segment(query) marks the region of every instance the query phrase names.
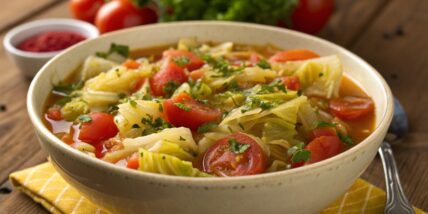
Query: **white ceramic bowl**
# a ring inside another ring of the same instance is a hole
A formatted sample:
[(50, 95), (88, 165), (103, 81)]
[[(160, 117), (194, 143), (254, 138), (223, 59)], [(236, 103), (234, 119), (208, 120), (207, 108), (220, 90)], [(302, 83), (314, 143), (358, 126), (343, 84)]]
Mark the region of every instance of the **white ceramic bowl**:
[[(115, 213), (173, 214), (210, 213), (273, 213), (316, 213), (327, 206), (346, 191), (368, 166), (373, 159), (392, 119), (393, 101), (390, 89), (378, 72), (357, 56), (338, 46), (318, 38), (289, 30), (258, 25), (226, 22), (182, 22), (178, 23), (158, 24), (130, 29), (102, 36), (97, 39), (81, 43), (57, 56), (44, 66), (34, 79), (28, 93), (28, 111), (43, 148), (48, 151), (56, 168), (69, 183), (94, 202)], [(106, 50), (112, 42), (128, 45), (133, 48), (142, 48), (177, 42), (181, 38), (194, 36), (203, 41), (232, 41), (237, 43), (262, 45), (270, 43), (285, 49), (292, 48), (308, 48), (322, 55), (336, 54), (342, 59), (347, 75), (358, 82), (374, 100), (376, 107), (376, 129), (367, 139), (347, 151), (332, 158), (310, 165), (294, 169), (272, 173), (249, 176), (224, 178), (190, 178), (147, 173), (122, 168), (85, 155), (67, 145), (54, 136), (43, 124), (41, 119), (45, 100), (52, 88), (52, 84), (63, 79), (79, 66), (88, 55), (100, 50)]]
[(4, 38), (3, 43), (7, 53), (25, 76), (29, 78), (34, 77), (37, 72), (46, 62), (63, 51), (48, 52), (40, 53), (23, 51), (15, 47), (26, 39), (43, 32), (50, 31), (65, 31), (78, 33), (87, 38), (87, 39), (96, 38), (99, 34), (99, 33), (96, 27), (86, 22), (70, 19), (43, 19), (45, 20), (32, 21), (16, 27), (9, 31)]

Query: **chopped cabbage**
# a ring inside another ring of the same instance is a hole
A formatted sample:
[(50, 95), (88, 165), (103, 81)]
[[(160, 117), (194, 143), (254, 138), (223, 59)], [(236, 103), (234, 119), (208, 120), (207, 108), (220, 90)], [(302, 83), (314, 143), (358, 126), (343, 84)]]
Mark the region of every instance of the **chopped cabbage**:
[(91, 56), (87, 57), (83, 65), (83, 67), (81, 73), (81, 80), (85, 81), (100, 74), (101, 73), (106, 72), (117, 65), (116, 63), (109, 60), (104, 59), (104, 58), (94, 56)]
[(274, 160), (268, 169), (266, 169), (266, 172), (274, 172), (286, 169), (287, 165), (286, 162), (278, 160)]
[(336, 56), (327, 56), (329, 57), (324, 57), (310, 60), (306, 61), (295, 73), (294, 75), (298, 76), (300, 80), (301, 86), (305, 94), (309, 95), (318, 96), (324, 97), (329, 99), (339, 96), (339, 88), (342, 77), (342, 65), (340, 59)]
[(204, 173), (197, 169), (192, 166), (192, 162), (180, 160), (180, 159), (171, 155), (150, 152), (144, 149), (139, 149), (139, 169), (140, 171), (170, 175), (182, 176), (195, 177), (211, 177), (211, 175)]
[(139, 69), (133, 70), (129, 70), (122, 66), (118, 66), (111, 69), (105, 73), (101, 73), (97, 76), (93, 78), (86, 81), (85, 85), (83, 89), (86, 90), (100, 91), (122, 93), (129, 93), (141, 79), (147, 77), (151, 75), (153, 70), (153, 66), (149, 65), (144, 66), (142, 65)]
[(64, 119), (68, 121), (73, 121), (80, 115), (89, 113), (90, 110), (88, 105), (86, 102), (79, 98), (74, 98), (69, 102), (64, 105), (61, 109), (61, 114)]
[(191, 153), (185, 151), (177, 144), (170, 142), (166, 140), (161, 140), (157, 142), (152, 146), (152, 147), (148, 149), (149, 152), (153, 152), (165, 154), (174, 156), (182, 160), (191, 161), (194, 159), (194, 156), (190, 154)]
[(101, 91), (87, 90), (82, 92), (82, 96), (83, 100), (85, 100), (91, 108), (102, 107), (107, 107), (110, 105), (117, 103), (119, 100), (119, 96), (117, 93)]
[(237, 82), (243, 84), (254, 83), (265, 83), (274, 79), (277, 75), (275, 71), (268, 69), (263, 69), (257, 66), (253, 67), (247, 67), (241, 72), (237, 74), (235, 78)]
[(186, 151), (192, 153), (192, 154), (198, 152), (198, 147), (193, 138), (192, 133), (188, 128), (181, 127), (179, 128), (167, 128), (159, 132), (144, 136), (135, 138), (124, 138), (123, 143), (124, 148), (121, 150), (113, 151), (106, 154), (102, 159), (109, 162), (115, 162), (128, 156), (138, 151), (139, 148), (149, 149), (154, 146), (157, 142), (161, 140), (165, 140), (169, 142), (174, 143), (178, 145)]
[(133, 101), (125, 103), (118, 105), (118, 113), (115, 117), (115, 122), (118, 128), (121, 135), (126, 136), (129, 131), (134, 127), (138, 127), (143, 129), (143, 131), (147, 124), (143, 123), (142, 119), (145, 118), (152, 120), (155, 120), (160, 117), (160, 113), (159, 109), (161, 108), (161, 103), (155, 101), (137, 100), (133, 100)]

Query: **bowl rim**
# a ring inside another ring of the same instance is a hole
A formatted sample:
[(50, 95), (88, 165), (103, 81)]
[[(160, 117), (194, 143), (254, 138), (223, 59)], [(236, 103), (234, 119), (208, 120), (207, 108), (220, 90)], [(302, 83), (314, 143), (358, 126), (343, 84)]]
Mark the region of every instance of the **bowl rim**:
[(227, 25), (231, 26), (252, 28), (260, 30), (273, 31), (290, 34), (294, 36), (316, 41), (317, 42), (334, 48), (341, 52), (370, 72), (383, 89), (385, 96), (386, 104), (385, 108), (386, 110), (380, 118), (378, 125), (368, 137), (348, 150), (328, 159), (302, 167), (275, 172), (233, 177), (203, 177), (205, 178), (164, 175), (160, 174), (131, 170), (91, 157), (65, 144), (51, 132), (48, 129), (43, 123), (40, 116), (36, 114), (34, 91), (47, 67), (54, 62), (58, 58), (65, 54), (70, 50), (85, 45), (93, 41), (84, 41), (78, 44), (56, 56), (43, 66), (34, 78), (30, 85), (27, 97), (27, 103), (28, 113), (33, 124), (37, 132), (45, 137), (48, 142), (41, 141), (44, 143), (48, 143), (65, 154), (85, 162), (95, 167), (128, 177), (132, 177), (136, 179), (152, 179), (158, 182), (198, 186), (214, 185), (219, 186), (224, 186), (240, 184), (247, 181), (266, 180), (274, 177), (294, 174), (298, 174), (328, 165), (333, 162), (343, 159), (360, 150), (370, 143), (377, 135), (381, 135), (383, 130), (387, 129), (392, 119), (393, 111), (393, 97), (390, 89), (383, 77), (370, 65), (358, 56), (342, 47), (326, 40), (299, 32), (287, 29), (269, 26), (239, 22), (219, 21), (182, 21), (184, 22), (162, 23), (122, 30), (100, 36), (102, 38), (133, 33), (133, 31), (138, 31), (142, 28), (149, 30), (153, 28), (168, 28), (172, 26), (193, 26), (193, 27), (206, 25), (217, 26), (223, 26)]
[(31, 58), (48, 58), (53, 57), (57, 55), (65, 50), (61, 50), (49, 52), (34, 52), (24, 51), (19, 49), (12, 44), (12, 40), (13, 38), (30, 29), (34, 29), (43, 26), (63, 26), (67, 27), (68, 26), (77, 28), (79, 32), (86, 32), (88, 35), (85, 40), (93, 39), (99, 36), (99, 32), (97, 28), (93, 25), (87, 22), (79, 20), (63, 18), (55, 18), (53, 19), (45, 19), (37, 20), (29, 22), (19, 25), (7, 32), (3, 40), (3, 44), (6, 50), (11, 53), (19, 56)]

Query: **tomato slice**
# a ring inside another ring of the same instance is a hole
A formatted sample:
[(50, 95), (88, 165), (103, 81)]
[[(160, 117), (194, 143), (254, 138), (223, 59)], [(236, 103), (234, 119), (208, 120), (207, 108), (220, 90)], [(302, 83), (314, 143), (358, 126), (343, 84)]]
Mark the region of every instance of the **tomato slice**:
[(47, 114), (46, 115), (49, 119), (57, 121), (62, 120), (61, 108), (58, 106), (52, 106), (54, 107), (50, 107), (47, 111)]
[(287, 88), (288, 89), (298, 91), (296, 90), (300, 90), (301, 85), (300, 83), (300, 79), (296, 76), (287, 76), (282, 78), (282, 81)]
[(216, 121), (220, 119), (221, 115), (221, 111), (218, 109), (214, 109), (196, 101), (186, 93), (181, 93), (174, 97), (163, 102), (163, 107), (166, 118), (168, 122), (177, 127), (183, 126), (191, 129), (194, 131), (198, 129), (198, 127), (205, 123)]
[(293, 61), (304, 60), (321, 57), (318, 54), (310, 50), (304, 49), (294, 49), (292, 50), (291, 50), (279, 52), (270, 57), (269, 61), (272, 62), (282, 62)]
[(150, 80), (150, 85), (153, 95), (158, 96), (164, 96), (168, 94), (173, 92), (174, 91), (170, 91), (165, 87), (169, 84), (174, 84), (172, 85), (178, 86), (187, 81), (187, 77), (183, 69), (175, 63), (173, 62), (166, 62), (160, 71), (155, 74)]
[(93, 112), (89, 114), (91, 121), (87, 122), (82, 122), (78, 139), (87, 143), (94, 145), (113, 137), (118, 133), (118, 129), (115, 123), (114, 124), (114, 119), (112, 115), (106, 113), (98, 112)]
[(205, 63), (203, 60), (191, 52), (190, 51), (180, 50), (175, 50), (171, 49), (163, 52), (163, 57), (172, 59), (174, 61), (180, 61), (180, 57), (181, 58), (185, 60), (181, 60), (182, 63), (181, 67), (186, 68), (190, 71), (195, 70), (203, 66)]
[(374, 112), (374, 105), (373, 101), (369, 98), (367, 98), (347, 96), (347, 97), (333, 99), (329, 101), (329, 106), (331, 113), (340, 118), (340, 119), (349, 120), (353, 120), (358, 119)]
[(342, 152), (343, 150), (343, 145), (339, 138), (336, 136), (322, 136), (316, 138), (309, 143), (305, 148), (305, 149), (310, 151), (311, 153), (310, 159), (305, 163), (308, 164), (318, 162), (334, 156)]
[[(221, 176), (239, 176), (263, 173), (266, 169), (267, 165), (267, 157), (266, 155), (260, 146), (253, 138), (246, 134), (242, 133), (234, 133), (218, 141), (208, 149), (203, 158), (203, 170), (208, 173), (212, 173)], [(246, 150), (238, 154), (231, 149), (231, 138), (240, 145), (249, 145)]]

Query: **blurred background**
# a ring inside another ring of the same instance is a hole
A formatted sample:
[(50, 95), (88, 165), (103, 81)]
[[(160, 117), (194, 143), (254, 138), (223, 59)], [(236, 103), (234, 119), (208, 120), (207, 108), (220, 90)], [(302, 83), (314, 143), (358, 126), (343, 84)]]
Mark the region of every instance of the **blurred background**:
[[(190, 20), (223, 20), (251, 22), (288, 28), (315, 35), (345, 47), (363, 58), (376, 68), (388, 82), (394, 94), (402, 103), (409, 117), (410, 132), (402, 144), (393, 146), (404, 189), (410, 200), (416, 206), (428, 211), (428, 168), (426, 164), (428, 160), (428, 87), (428, 0), (267, 0), (162, 0), (158, 1), (136, 0), (115, 0), (107, 2), (103, 0), (13, 0), (0, 0), (0, 37), (2, 41), (5, 33), (15, 26), (33, 20), (51, 18), (70, 18), (83, 20), (95, 25), (102, 34), (123, 28), (159, 22)], [(26, 111), (25, 100), (29, 81), (7, 57), (3, 45), (0, 46), (0, 155), (0, 184), (6, 182), (9, 172), (43, 162), (46, 157), (41, 150), (34, 134)], [(20, 210), (24, 213), (29, 210), (40, 209), (28, 199), (15, 192), (11, 194), (9, 189), (3, 185), (0, 191), (0, 210)], [(380, 162), (377, 158), (362, 177), (384, 189), (384, 177)]]

